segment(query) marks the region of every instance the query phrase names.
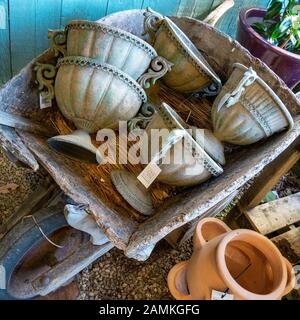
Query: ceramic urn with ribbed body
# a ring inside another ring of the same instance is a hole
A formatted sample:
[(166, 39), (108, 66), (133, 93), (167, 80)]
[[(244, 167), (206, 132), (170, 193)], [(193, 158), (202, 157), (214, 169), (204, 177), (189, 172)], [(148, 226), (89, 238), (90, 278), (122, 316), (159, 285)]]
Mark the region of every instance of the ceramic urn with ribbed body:
[(212, 109), (212, 119), (215, 136), (220, 140), (239, 145), (248, 145), (259, 141), (287, 128), (293, 127), (293, 119), (290, 113), (283, 103), (273, 90), (262, 80), (252, 68), (248, 68), (241, 64), (237, 63), (233, 67), (233, 71), (230, 77), (215, 100)]
[(147, 98), (146, 94), (140, 85), (128, 75), (113, 66), (103, 63), (99, 63), (95, 60), (83, 57), (68, 57), (60, 59), (58, 65), (59, 67), (55, 82), (55, 91), (57, 103), (63, 115), (74, 123), (76, 127), (90, 133), (96, 132), (102, 128), (109, 128), (116, 129), (120, 121), (126, 121), (135, 116), (143, 102), (146, 102)]
[(134, 35), (121, 29), (106, 25), (102, 23), (82, 20), (73, 20), (68, 23), (65, 28), (67, 35), (67, 56), (81, 56), (95, 59), (99, 63), (106, 63), (115, 66), (136, 80), (146, 71), (153, 59), (157, 57), (157, 54), (154, 48), (146, 42)]
[[(224, 152), (222, 144), (211, 134), (209, 130), (203, 130), (189, 127), (171, 107), (164, 103), (156, 108), (156, 112), (145, 131), (147, 133), (149, 150), (148, 156), (151, 156), (151, 162), (158, 155), (157, 150), (169, 149), (170, 150), (169, 157), (164, 156), (162, 163), (158, 164), (161, 170), (157, 180), (170, 185), (179, 186), (189, 186), (201, 183), (207, 180), (212, 176), (220, 175), (223, 171), (222, 167), (218, 163), (224, 165), (225, 161)], [(168, 136), (163, 138), (164, 142), (163, 145), (157, 145), (157, 149), (153, 144), (157, 140), (155, 134), (161, 134), (165, 129)], [(197, 136), (197, 130), (200, 130), (198, 138)]]

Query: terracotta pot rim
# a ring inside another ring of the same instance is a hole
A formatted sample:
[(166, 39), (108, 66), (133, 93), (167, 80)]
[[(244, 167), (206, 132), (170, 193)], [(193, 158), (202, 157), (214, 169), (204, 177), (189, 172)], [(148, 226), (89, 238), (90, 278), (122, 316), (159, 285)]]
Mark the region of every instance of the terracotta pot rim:
[(276, 52), (280, 52), (281, 54), (289, 56), (295, 59), (296, 59), (300, 60), (300, 55), (290, 52), (284, 49), (274, 45), (269, 42), (253, 29), (251, 25), (250, 25), (248, 21), (248, 17), (249, 13), (254, 12), (258, 12), (265, 13), (266, 9), (255, 7), (247, 7), (249, 8), (244, 8), (240, 10), (239, 17), (241, 22), (241, 26), (248, 32), (251, 32), (257, 39), (261, 41), (265, 44), (269, 46), (272, 50)]
[[(176, 300), (192, 300), (192, 296), (188, 293), (186, 294), (182, 292), (179, 291), (176, 286), (177, 282), (177, 278), (181, 273), (186, 272), (187, 272), (189, 261), (183, 261), (181, 262), (180, 262), (174, 266), (172, 268), (169, 272), (167, 277), (167, 281), (169, 289), (171, 293)], [(186, 280), (186, 284), (185, 282), (187, 292), (189, 292), (188, 286), (188, 282)]]
[[(284, 116), (288, 122), (290, 130), (291, 129), (292, 129), (294, 125), (294, 121), (292, 116), (287, 108), (275, 92), (271, 88), (262, 78), (258, 76), (258, 78), (254, 81), (257, 81), (266, 91), (275, 101), (282, 112)], [(235, 63), (233, 66), (234, 69), (236, 67), (244, 71), (247, 71), (249, 68), (239, 63)]]
[[(235, 294), (235, 293), (243, 299), (248, 300), (273, 300), (280, 299), (285, 289), (287, 281), (287, 269), (283, 260), (280, 252), (274, 244), (268, 239), (264, 236), (254, 231), (246, 229), (239, 229), (228, 233), (219, 243), (216, 252), (216, 262), (219, 273), (224, 282), (231, 291)], [(275, 280), (274, 283), (278, 282), (277, 286), (273, 288), (272, 292), (265, 294), (259, 294), (249, 291), (240, 285), (238, 283), (232, 276), (227, 267), (225, 256), (225, 251), (227, 246), (231, 241), (240, 239), (246, 236), (251, 236), (251, 240), (247, 239), (242, 239), (240, 240), (253, 245), (257, 248), (257, 243), (262, 243), (268, 248), (266, 249), (258, 248), (261, 252), (267, 256), (271, 254), (280, 262), (281, 268), (281, 273), (274, 273)], [(255, 242), (255, 240), (259, 240), (259, 242)]]
[[(166, 26), (166, 27), (171, 33), (176, 40), (182, 47), (184, 50), (190, 57), (199, 67), (204, 69), (208, 76), (215, 82), (221, 85), (221, 80), (202, 55), (201, 53), (193, 43), (186, 35), (172, 20), (167, 17), (164, 17), (164, 22)], [(192, 48), (197, 51), (204, 61), (203, 61), (190, 49)], [(190, 47), (187, 45), (185, 41), (189, 43)]]
[(147, 42), (131, 33), (119, 28), (108, 25), (104, 23), (86, 20), (72, 20), (65, 26), (65, 30), (74, 29), (83, 30), (79, 27), (84, 25), (88, 28), (89, 26), (91, 31), (93, 28), (96, 32), (100, 30), (107, 33), (107, 31), (112, 32), (115, 37), (123, 38), (124, 40), (128, 39), (132, 40), (132, 42), (136, 44), (136, 46), (147, 52), (151, 58), (153, 58), (157, 57), (157, 53), (155, 49), (148, 43)]
[(225, 223), (225, 222), (221, 220), (214, 217), (205, 217), (207, 218), (200, 219), (196, 227), (194, 237), (194, 247), (197, 247), (197, 249), (201, 249), (202, 246), (206, 244), (206, 240), (203, 236), (202, 230), (203, 226), (207, 223), (212, 223), (217, 224), (224, 229), (224, 234), (232, 231)]

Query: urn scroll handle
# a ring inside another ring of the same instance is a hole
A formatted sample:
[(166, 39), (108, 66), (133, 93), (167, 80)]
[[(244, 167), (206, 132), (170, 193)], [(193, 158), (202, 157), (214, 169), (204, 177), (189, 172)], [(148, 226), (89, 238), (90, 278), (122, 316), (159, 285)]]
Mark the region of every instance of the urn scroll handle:
[(258, 77), (257, 73), (254, 71), (252, 67), (250, 67), (244, 74), (242, 78), (238, 84), (236, 88), (235, 88), (230, 92), (226, 93), (220, 101), (217, 108), (218, 112), (222, 107), (226, 107), (228, 108), (232, 106), (238, 102), (248, 86), (252, 85), (256, 80)]
[(55, 30), (49, 29), (48, 32), (48, 39), (50, 39), (51, 45), (54, 51), (55, 57), (58, 57), (59, 55), (66, 56), (66, 54), (67, 32), (64, 30)]
[(164, 19), (164, 16), (157, 12), (156, 12), (149, 7), (148, 6), (146, 10), (144, 13), (144, 31), (142, 35), (144, 36), (148, 36), (147, 42), (152, 45), (154, 44), (157, 30), (158, 30)]
[(144, 88), (147, 89), (154, 85), (156, 82), (158, 80), (171, 70), (173, 63), (170, 62), (166, 59), (160, 56), (158, 56), (152, 60), (149, 68), (146, 73), (145, 73), (139, 78), (137, 82)]

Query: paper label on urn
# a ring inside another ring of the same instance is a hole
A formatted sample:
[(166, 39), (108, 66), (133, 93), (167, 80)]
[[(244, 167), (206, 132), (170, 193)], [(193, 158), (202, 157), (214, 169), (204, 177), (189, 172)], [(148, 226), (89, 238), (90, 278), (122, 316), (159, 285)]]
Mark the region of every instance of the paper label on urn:
[(47, 93), (45, 92), (41, 92), (40, 95), (40, 109), (44, 109), (47, 108), (52, 107), (52, 101), (48, 96), (47, 98)]
[(229, 294), (225, 292), (221, 292), (216, 290), (212, 290), (211, 300), (234, 300), (234, 296), (231, 294)]
[(137, 178), (146, 188), (150, 188), (149, 187), (154, 181), (157, 178), (161, 171), (160, 167), (154, 162), (150, 162), (146, 167), (139, 175)]

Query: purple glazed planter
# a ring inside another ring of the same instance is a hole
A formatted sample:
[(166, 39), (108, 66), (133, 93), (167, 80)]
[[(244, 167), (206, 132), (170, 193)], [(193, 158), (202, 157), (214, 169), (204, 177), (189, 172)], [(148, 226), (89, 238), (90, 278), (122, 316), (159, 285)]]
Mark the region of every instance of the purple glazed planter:
[(300, 55), (292, 53), (271, 44), (256, 32), (251, 26), (252, 22), (257, 22), (262, 20), (266, 12), (266, 9), (252, 8), (245, 8), (240, 11), (238, 25), (237, 36), (237, 40), (255, 56), (267, 64), (273, 71), (279, 75), (290, 88), (294, 88), (300, 81)]

